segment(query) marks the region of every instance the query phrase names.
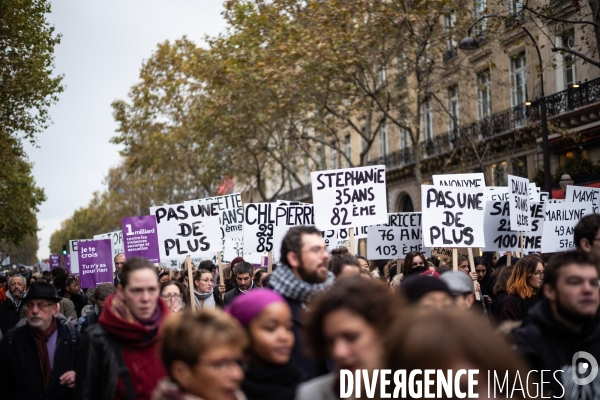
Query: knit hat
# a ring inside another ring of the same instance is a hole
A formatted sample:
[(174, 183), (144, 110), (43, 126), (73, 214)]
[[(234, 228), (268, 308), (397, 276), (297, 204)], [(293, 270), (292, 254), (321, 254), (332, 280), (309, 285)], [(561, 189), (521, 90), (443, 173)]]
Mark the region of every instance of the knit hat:
[(245, 261), (243, 257), (239, 257), (239, 256), (235, 258), (231, 261), (230, 265), (233, 266), (240, 262), (244, 262)]
[(254, 318), (265, 308), (271, 304), (277, 302), (281, 302), (286, 303), (284, 298), (279, 294), (269, 289), (255, 289), (238, 296), (225, 308), (225, 312), (229, 314), (238, 320), (242, 326), (247, 327)]
[(435, 292), (437, 291), (446, 293), (450, 296), (450, 290), (446, 284), (438, 278), (428, 276), (412, 275), (402, 280), (400, 288), (410, 303), (417, 303), (422, 297), (431, 292)]

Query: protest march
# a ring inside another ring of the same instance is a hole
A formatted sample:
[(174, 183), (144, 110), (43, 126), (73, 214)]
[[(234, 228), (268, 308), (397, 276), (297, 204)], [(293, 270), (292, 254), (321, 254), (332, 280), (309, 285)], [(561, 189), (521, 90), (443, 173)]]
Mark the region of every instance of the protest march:
[(0, 310), (0, 399), (323, 399), (346, 398), (530, 398), (600, 399), (600, 381), (597, 360), (600, 356), (600, 292), (598, 284), (600, 217), (597, 213), (597, 189), (568, 186), (565, 201), (552, 200), (532, 187), (527, 179), (509, 175), (507, 187), (486, 187), (483, 174), (434, 175), (432, 184), (421, 186), (421, 212), (390, 212), (386, 202), (385, 165), (312, 172), (313, 203), (287, 202), (244, 203), (239, 193), (150, 207), (147, 215), (123, 216), (121, 230), (70, 240), (66, 254), (50, 254), (49, 263), (9, 271), (2, 279)]

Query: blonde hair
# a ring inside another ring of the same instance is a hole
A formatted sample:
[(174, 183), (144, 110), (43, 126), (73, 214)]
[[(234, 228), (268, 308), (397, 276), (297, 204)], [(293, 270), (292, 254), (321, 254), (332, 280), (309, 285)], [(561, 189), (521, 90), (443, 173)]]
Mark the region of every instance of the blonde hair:
[(164, 324), (159, 343), (159, 351), (164, 366), (171, 379), (175, 379), (171, 373), (172, 364), (176, 361), (182, 361), (193, 368), (204, 353), (218, 345), (229, 345), (239, 347), (242, 351), (248, 346), (248, 340), (246, 333), (237, 320), (219, 310), (203, 309), (200, 313), (194, 313), (186, 309), (183, 313), (173, 314), (168, 317)]

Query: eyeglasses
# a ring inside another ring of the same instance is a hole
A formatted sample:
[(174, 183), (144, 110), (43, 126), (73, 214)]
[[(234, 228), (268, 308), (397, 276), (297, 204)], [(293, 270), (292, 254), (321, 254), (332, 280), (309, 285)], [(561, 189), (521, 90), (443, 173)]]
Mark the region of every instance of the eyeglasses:
[(327, 253), (327, 249), (324, 245), (323, 247), (316, 246), (309, 249), (301, 252), (306, 253), (308, 252), (312, 253), (317, 254), (323, 253)]
[(26, 305), (28, 309), (32, 309), (36, 307), (36, 305), (38, 309), (46, 309), (56, 304), (56, 303), (49, 302), (43, 303), (44, 302), (40, 303), (26, 303)]
[(199, 360), (198, 364), (201, 366), (206, 366), (216, 371), (222, 372), (228, 369), (231, 369), (236, 367), (240, 367), (242, 364), (242, 359), (223, 359), (221, 360), (210, 361), (206, 360)]
[(544, 276), (544, 272), (542, 271), (536, 271), (535, 270), (534, 275), (538, 277), (543, 276)]
[(178, 294), (172, 293), (174, 294), (164, 294), (160, 296), (163, 300), (168, 301), (176, 299), (182, 300), (183, 299), (183, 295), (182, 294)]

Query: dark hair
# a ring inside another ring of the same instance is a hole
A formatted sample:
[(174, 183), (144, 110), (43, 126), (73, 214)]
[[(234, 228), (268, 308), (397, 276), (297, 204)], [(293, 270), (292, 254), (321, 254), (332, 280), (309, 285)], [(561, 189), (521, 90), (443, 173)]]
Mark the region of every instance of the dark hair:
[(167, 271), (162, 271), (164, 272), (160, 272), (159, 275), (159, 279), (163, 277), (164, 276), (168, 276), (169, 274), (169, 272)]
[(436, 268), (436, 269), (439, 268), (440, 261), (439, 258), (435, 257), (429, 257), (427, 260), (427, 261), (432, 263)]
[(263, 274), (267, 274), (268, 269), (264, 267), (260, 267), (262, 268), (259, 268), (255, 271), (253, 279), (254, 285), (255, 287), (259, 287), (260, 279), (261, 278)]
[(104, 301), (107, 297), (116, 292), (116, 288), (114, 285), (107, 283), (103, 283), (105, 284), (101, 284), (94, 288), (93, 297), (94, 302), (100, 301)]
[(254, 268), (252, 264), (251, 264), (247, 262), (243, 261), (238, 263), (234, 266), (234, 273), (236, 277), (241, 274), (243, 274), (247, 273), (251, 276), (252, 276), (254, 272)]
[(272, 288), (270, 284), (270, 280), (272, 276), (272, 274), (268, 274), (263, 280), (263, 288)]
[(311, 306), (306, 316), (305, 334), (309, 345), (314, 355), (324, 359), (327, 355), (328, 341), (324, 334), (323, 329), (325, 318), (334, 311), (346, 310), (361, 317), (379, 333), (383, 335), (387, 330), (396, 313), (398, 298), (386, 285), (377, 280), (366, 280), (358, 275), (357, 277), (349, 277), (338, 282), (329, 289), (317, 295), (311, 302)]
[(50, 275), (50, 272), (45, 270), (43, 271), (42, 272), (42, 276), (46, 276)]
[(129, 278), (130, 274), (136, 271), (144, 269), (150, 269), (156, 274), (157, 282), (158, 284), (158, 273), (156, 267), (148, 259), (141, 257), (133, 257), (125, 262), (119, 275), (123, 289), (129, 284)]
[(364, 256), (360, 255), (356, 255), (356, 258), (360, 260), (363, 260), (367, 262), (367, 264), (369, 263), (368, 259)]
[(287, 255), (290, 252), (295, 253), (300, 259), (300, 255), (302, 248), (302, 235), (311, 235), (315, 234), (321, 236), (320, 231), (313, 226), (297, 226), (291, 228), (286, 234), (283, 239), (281, 245), (280, 261), (290, 265)]
[[(422, 258), (423, 262), (426, 263), (427, 261), (426, 257), (421, 253), (415, 251), (411, 251), (405, 256), (403, 264), (404, 267), (403, 274), (404, 277), (408, 276), (412, 272), (413, 266), (413, 259), (418, 256), (418, 257)], [(427, 265), (425, 265), (426, 270), (427, 269)]]
[[(31, 280), (32, 278), (35, 283), (38, 279), (38, 278), (34, 276), (31, 276), (27, 282), (27, 289), (29, 289), (30, 285), (34, 282), (31, 282)], [(6, 282), (6, 278), (4, 278), (4, 282)], [(0, 282), (1, 283), (2, 283), (1, 279)]]
[(512, 274), (513, 269), (514, 271), (514, 265), (505, 266), (499, 270), (498, 275), (497, 273), (496, 281), (493, 287), (493, 293), (497, 295), (503, 293), (507, 293), (507, 284), (508, 280)]
[(165, 288), (172, 285), (178, 287), (183, 297), (183, 301), (185, 304), (184, 308), (190, 308), (191, 306), (190, 296), (189, 289), (185, 289), (187, 288), (180, 282), (175, 280), (170, 280), (168, 281), (162, 282), (160, 285), (160, 292), (159, 292), (161, 295)]
[(67, 281), (69, 277), (67, 274), (60, 274), (55, 277), (53, 281), (53, 286), (54, 284), (55, 288), (59, 290), (59, 293), (62, 297), (64, 290), (65, 290), (67, 285)]
[(50, 271), (51, 276), (56, 278), (57, 276), (62, 275), (67, 275), (67, 271), (63, 268), (59, 268), (61, 267), (57, 268), (56, 268)]
[(347, 265), (355, 266), (360, 269), (360, 265), (357, 258), (350, 253), (346, 247), (335, 248), (331, 253), (331, 256), (329, 260), (329, 270), (333, 272), (336, 277), (342, 272), (342, 268)]
[(576, 264), (580, 266), (586, 266), (593, 267), (597, 269), (596, 265), (590, 257), (588, 253), (581, 251), (569, 251), (571, 252), (557, 253), (551, 257), (547, 266), (544, 271), (544, 278), (542, 286), (547, 285), (555, 288), (559, 275), (559, 270), (564, 267), (571, 264)]
[(582, 239), (587, 239), (591, 246), (600, 228), (600, 215), (596, 214), (589, 214), (580, 219), (576, 225), (574, 229), (574, 241), (577, 249), (581, 249), (580, 243)]
[(207, 270), (212, 273), (218, 267), (210, 260), (203, 260), (199, 265), (199, 269), (203, 269)]

